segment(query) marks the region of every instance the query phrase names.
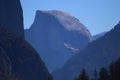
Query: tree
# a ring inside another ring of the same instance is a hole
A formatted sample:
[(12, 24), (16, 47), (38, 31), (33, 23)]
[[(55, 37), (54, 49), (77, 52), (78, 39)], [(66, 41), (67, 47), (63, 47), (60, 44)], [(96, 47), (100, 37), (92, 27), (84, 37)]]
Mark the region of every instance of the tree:
[(48, 80), (52, 80), (52, 76), (51, 78), (49, 75)]
[(94, 73), (94, 80), (97, 80), (98, 77), (96, 76), (98, 76), (97, 71), (95, 68)]
[(110, 76), (111, 80), (120, 80), (120, 58), (115, 62), (113, 62), (110, 66), (109, 71), (110, 69)]
[(81, 74), (78, 76), (79, 77), (74, 80), (88, 80), (88, 76), (85, 70), (86, 69), (82, 69)]
[(109, 77), (108, 72), (105, 68), (101, 68), (99, 75), (100, 79), (99, 77), (99, 80), (109, 80)]

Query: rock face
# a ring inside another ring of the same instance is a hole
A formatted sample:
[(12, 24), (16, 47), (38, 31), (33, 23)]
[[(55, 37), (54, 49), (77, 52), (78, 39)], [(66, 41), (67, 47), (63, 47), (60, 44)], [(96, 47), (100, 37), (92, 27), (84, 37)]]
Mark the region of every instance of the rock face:
[(48, 71), (40, 57), (38, 53), (23, 39), (24, 37), (23, 20), (22, 8), (21, 7), (20, 0), (0, 0), (0, 80), (47, 80), (51, 79), (51, 76)]
[(84, 25), (80, 23), (80, 21), (74, 17), (64, 12), (55, 10), (51, 11), (41, 11), (39, 9), (36, 13), (36, 16), (34, 22), (30, 28), (30, 29), (25, 30), (25, 32), (26, 40), (31, 43), (34, 47), (40, 54), (42, 58), (45, 62), (50, 72), (51, 72), (55, 69), (61, 67), (74, 53), (78, 52), (89, 43), (92, 39), (91, 35)]
[[(48, 71), (43, 62), (40, 58), (40, 57), (36, 51), (23, 39), (14, 34), (11, 33), (7, 30), (2, 28), (2, 30), (0, 27), (0, 73), (4, 74), (3, 75), (7, 76), (11, 73), (20, 80), (47, 80), (51, 78), (51, 76)], [(0, 80), (1, 78), (1, 74), (0, 75)], [(13, 80), (15, 79), (11, 79), (9, 80)], [(2, 79), (5, 80), (7, 79)]]
[(6, 54), (4, 49), (0, 46), (0, 80), (7, 80), (7, 75), (10, 75), (11, 73), (11, 62), (9, 58)]
[(111, 62), (117, 60), (120, 56), (120, 35), (119, 37), (120, 33), (120, 24), (118, 24), (113, 28), (115, 29), (113, 29), (107, 33), (102, 37), (92, 42), (78, 54), (77, 54), (70, 58), (64, 66), (58, 70), (54, 71), (53, 74), (52, 74), (55, 80), (72, 80), (80, 74), (81, 69), (84, 68), (85, 68), (87, 72), (91, 75), (92, 75), (95, 69), (99, 70), (102, 67), (108, 67)]
[(20, 0), (0, 0), (0, 26), (3, 27), (4, 27), (12, 32), (13, 32), (19, 36), (24, 38), (24, 34), (23, 23), (23, 14), (20, 2)]

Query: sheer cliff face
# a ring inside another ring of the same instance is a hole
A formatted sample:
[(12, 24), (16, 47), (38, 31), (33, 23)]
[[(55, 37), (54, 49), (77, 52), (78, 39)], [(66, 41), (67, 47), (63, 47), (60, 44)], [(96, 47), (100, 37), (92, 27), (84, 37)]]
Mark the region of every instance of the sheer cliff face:
[(7, 28), (7, 29), (21, 37), (24, 37), (23, 20), (23, 14), (20, 2), (20, 0), (0, 0), (0, 26), (3, 27)]
[[(21, 7), (20, 0), (0, 0), (0, 80), (34, 80), (47, 80), (51, 78), (51, 76), (48, 71), (44, 64), (44, 63), (41, 59), (38, 53), (23, 39), (24, 37), (23, 20), (22, 8)], [(18, 78), (17, 79), (13, 79), (9, 78), (9, 75), (16, 75), (14, 76)]]
[(45, 62), (50, 72), (51, 72), (55, 69), (61, 67), (68, 59), (70, 57), (76, 52), (77, 52), (85, 46), (91, 41), (91, 36), (89, 32), (83, 24), (81, 24), (79, 20), (72, 16), (64, 12), (60, 11), (52, 10), (54, 11), (37, 11), (34, 23), (33, 24), (30, 28), (31, 29), (25, 30), (26, 40), (31, 43), (34, 47), (40, 54), (42, 58)]
[[(47, 80), (51, 78), (51, 76), (48, 71), (44, 64), (44, 63), (41, 59), (38, 53), (23, 39), (14, 34), (13, 34), (7, 30), (2, 28), (2, 29), (0, 28), (0, 79), (3, 78), (5, 78), (10, 75), (14, 75), (19, 80)], [(2, 78), (1, 76), (2, 74), (3, 76)], [(13, 78), (12, 80), (14, 80)]]

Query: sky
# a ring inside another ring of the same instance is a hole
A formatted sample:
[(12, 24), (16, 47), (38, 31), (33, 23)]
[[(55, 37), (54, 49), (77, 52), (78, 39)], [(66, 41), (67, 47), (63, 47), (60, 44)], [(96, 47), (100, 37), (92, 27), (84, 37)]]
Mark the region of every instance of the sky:
[(88, 29), (92, 35), (94, 35), (105, 31), (109, 31), (111, 29), (119, 22), (120, 18), (120, 0), (21, 0), (22, 8), (23, 8), (24, 20), (24, 26), (25, 28), (29, 28), (32, 24), (34, 22), (34, 18), (35, 16), (36, 10), (60, 10), (66, 12), (79, 19), (81, 23), (85, 25)]

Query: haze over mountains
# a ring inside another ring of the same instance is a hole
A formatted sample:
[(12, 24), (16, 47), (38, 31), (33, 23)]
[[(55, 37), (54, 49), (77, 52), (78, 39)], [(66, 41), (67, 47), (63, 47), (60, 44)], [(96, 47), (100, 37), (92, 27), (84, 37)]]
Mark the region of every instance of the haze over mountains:
[[(31, 25), (30, 29), (25, 30), (25, 34), (24, 36), (23, 22), (23, 15), (22, 8), (20, 2), (20, 0), (0, 0), (0, 80), (74, 80), (74, 78), (78, 76), (78, 75), (81, 71), (82, 68), (85, 68), (88, 73), (92, 76), (94, 69), (98, 70), (102, 67), (106, 67), (107, 68), (109, 64), (113, 61), (118, 59), (120, 56), (120, 22), (110, 31), (106, 33), (103, 35), (97, 35), (97, 39), (93, 41), (93, 38), (90, 33), (88, 29), (76, 18), (67, 13), (60, 11), (56, 10), (48, 11), (42, 11), (38, 10), (36, 13), (35, 22)], [(53, 74), (53, 78), (49, 72), (49, 71)], [(27, 41), (25, 41), (24, 37), (25, 36)], [(46, 67), (47, 64), (48, 70)], [(114, 70), (113, 71), (115, 74)], [(118, 80), (120, 79), (115, 79)]]
[(38, 51), (42, 58), (45, 62), (50, 72), (51, 72), (56, 69), (63, 66), (64, 63), (73, 55), (78, 52), (89, 43), (92, 39), (91, 35), (87, 28), (76, 18), (64, 12), (56, 10), (48, 11), (42, 11), (38, 10), (36, 13), (35, 19), (33, 24), (31, 25), (30, 29), (25, 30), (25, 36), (27, 41), (30, 42), (33, 47)]
[(108, 67), (109, 64), (113, 61), (117, 60), (120, 56), (120, 35), (119, 37), (120, 33), (120, 23), (116, 25), (112, 30), (108, 32), (102, 37), (92, 42), (79, 53), (71, 57), (66, 63), (63, 67), (53, 72), (52, 74), (54, 78), (54, 80), (73, 80), (80, 72), (82, 68), (85, 68), (87, 72), (91, 75), (94, 73), (92, 73), (95, 69), (99, 70), (102, 67)]

